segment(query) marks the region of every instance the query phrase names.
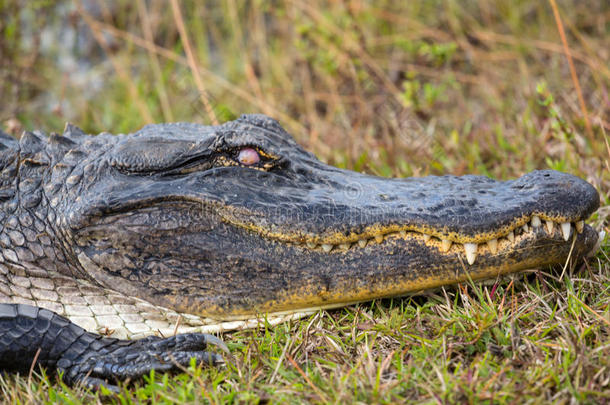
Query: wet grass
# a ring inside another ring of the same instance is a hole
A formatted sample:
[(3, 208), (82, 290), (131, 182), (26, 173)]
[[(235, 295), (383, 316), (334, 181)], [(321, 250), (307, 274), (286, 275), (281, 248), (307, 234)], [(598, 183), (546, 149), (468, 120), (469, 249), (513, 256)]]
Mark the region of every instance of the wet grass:
[[(5, 130), (18, 134), (23, 129), (61, 130), (65, 121), (72, 121), (90, 132), (132, 132), (148, 122), (172, 121), (221, 122), (245, 112), (262, 112), (277, 118), (300, 142), (324, 160), (335, 165), (385, 176), (476, 173), (507, 179), (535, 169), (552, 168), (580, 175), (599, 189), (603, 205), (589, 223), (608, 232), (610, 176), (610, 95), (610, 8), (605, 1), (559, 1), (557, 8), (565, 35), (564, 46), (551, 2), (527, 0), (514, 1), (338, 2), (307, 1), (247, 2), (229, 1), (181, 2), (179, 14), (169, 1), (116, 1), (111, 8), (104, 2), (31, 2), (26, 7), (16, 2), (0, 2), (0, 120)], [(99, 395), (66, 388), (54, 378), (0, 376), (0, 394), (7, 403), (108, 401), (118, 403), (210, 402), (429, 403), (610, 403), (610, 244), (606, 240), (597, 256), (574, 268), (537, 269), (487, 286), (465, 284), (411, 298), (384, 300), (317, 314), (309, 318), (263, 330), (228, 333), (223, 336), (236, 358), (224, 369), (192, 369), (179, 376), (155, 375), (123, 390), (120, 396), (101, 399)], [(55, 39), (53, 32), (63, 26), (80, 30), (80, 44)], [(573, 58), (574, 76), (565, 51)]]

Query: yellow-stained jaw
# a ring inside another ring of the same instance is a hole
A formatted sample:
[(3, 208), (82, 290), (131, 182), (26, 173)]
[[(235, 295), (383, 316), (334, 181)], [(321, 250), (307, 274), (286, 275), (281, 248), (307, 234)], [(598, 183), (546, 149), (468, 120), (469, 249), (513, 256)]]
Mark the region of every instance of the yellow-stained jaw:
[(568, 241), (572, 232), (582, 233), (585, 225), (584, 219), (572, 219), (542, 214), (535, 214), (530, 216), (523, 216), (516, 219), (509, 225), (505, 225), (492, 232), (481, 233), (474, 236), (468, 236), (453, 232), (414, 225), (400, 225), (384, 226), (378, 225), (368, 226), (363, 233), (344, 233), (336, 232), (329, 235), (303, 235), (295, 233), (277, 233), (251, 223), (242, 223), (229, 219), (233, 225), (242, 227), (264, 237), (305, 247), (309, 249), (319, 249), (327, 253), (346, 251), (352, 248), (364, 248), (370, 243), (382, 243), (385, 239), (397, 238), (418, 237), (431, 246), (437, 246), (441, 252), (446, 253), (455, 245), (460, 246), (466, 256), (467, 261), (470, 265), (475, 262), (478, 252), (486, 247), (492, 255), (497, 252), (499, 242), (503, 240), (514, 243), (516, 235), (543, 227), (550, 236), (559, 231), (564, 240)]
[[(410, 266), (412, 270), (395, 271), (380, 264), (376, 268), (362, 272), (361, 277), (368, 276), (357, 280), (337, 276), (335, 282), (325, 288), (315, 282), (310, 285), (297, 286), (293, 289), (278, 293), (277, 298), (261, 304), (257, 309), (260, 314), (274, 312), (280, 314), (336, 307), (379, 298), (398, 296), (456, 283), (493, 278), (527, 269), (537, 268), (553, 263), (567, 263), (568, 259), (574, 262), (590, 252), (595, 247), (599, 235), (590, 227), (583, 227), (580, 232), (571, 232), (569, 241), (565, 241), (563, 231), (556, 227), (549, 234), (547, 226), (528, 226), (528, 231), (520, 230), (513, 239), (503, 238), (492, 244), (479, 245), (476, 251), (476, 262), (469, 257), (472, 253), (463, 247), (453, 244), (447, 251), (443, 246), (443, 242), (435, 239), (424, 240), (421, 234), (410, 233), (394, 235), (384, 241), (386, 251), (407, 250), (419, 255), (405, 258), (405, 265)], [(241, 319), (251, 317), (251, 312), (244, 308), (237, 308), (229, 313), (222, 308), (214, 308), (221, 313), (223, 318)]]

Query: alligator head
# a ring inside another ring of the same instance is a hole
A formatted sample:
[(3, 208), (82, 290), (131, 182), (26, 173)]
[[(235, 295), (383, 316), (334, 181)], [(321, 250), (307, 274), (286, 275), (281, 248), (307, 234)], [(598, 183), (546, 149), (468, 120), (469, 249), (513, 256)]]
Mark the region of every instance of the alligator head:
[(327, 166), (300, 147), (276, 121), (261, 115), (249, 115), (217, 127), (185, 123), (150, 125), (133, 134), (87, 136), (71, 125), (62, 136), (53, 135), (49, 141), (64, 152), (51, 156), (42, 199), (44, 217), (52, 216), (53, 230), (69, 265), (62, 271), (88, 278), (109, 288), (175, 309), (219, 319), (249, 318), (257, 314), (336, 306), (382, 297), (394, 296), (471, 279), (481, 279), (578, 258), (592, 250), (599, 235), (584, 222), (599, 206), (599, 195), (591, 185), (575, 176), (553, 171), (535, 171), (515, 180), (502, 182), (479, 176), (386, 179)]

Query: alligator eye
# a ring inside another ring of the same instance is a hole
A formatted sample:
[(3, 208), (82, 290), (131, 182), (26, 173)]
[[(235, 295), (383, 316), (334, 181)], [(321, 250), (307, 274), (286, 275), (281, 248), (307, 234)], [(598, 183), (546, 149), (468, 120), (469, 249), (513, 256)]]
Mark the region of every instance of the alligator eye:
[(258, 163), (260, 161), (260, 157), (258, 152), (252, 148), (245, 148), (239, 151), (238, 160), (241, 164), (248, 166)]

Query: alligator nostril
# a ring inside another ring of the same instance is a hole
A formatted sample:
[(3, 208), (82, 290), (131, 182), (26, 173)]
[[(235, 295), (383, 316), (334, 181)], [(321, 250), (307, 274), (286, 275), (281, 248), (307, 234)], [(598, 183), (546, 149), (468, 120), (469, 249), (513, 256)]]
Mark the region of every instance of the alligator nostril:
[(239, 151), (238, 159), (240, 163), (248, 166), (251, 165), (258, 163), (260, 161), (260, 157), (257, 151), (252, 148), (245, 148)]

